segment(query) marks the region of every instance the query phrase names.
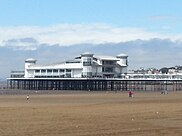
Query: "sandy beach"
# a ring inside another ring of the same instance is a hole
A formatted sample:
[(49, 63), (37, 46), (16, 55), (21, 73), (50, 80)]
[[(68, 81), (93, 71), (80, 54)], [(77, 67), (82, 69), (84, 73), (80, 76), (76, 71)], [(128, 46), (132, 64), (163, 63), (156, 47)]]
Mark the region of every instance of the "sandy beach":
[(26, 94), (0, 95), (0, 130), (1, 136), (26, 136), (30, 135), (37, 136), (81, 136), (120, 136), (118, 135), (141, 136), (178, 136), (182, 135), (182, 92), (169, 92), (169, 94), (165, 95), (160, 94), (160, 92), (134, 92), (134, 98), (129, 98), (127, 92), (120, 92), (116, 93), (112, 92), (82, 92), (76, 93), (72, 92), (70, 93), (46, 94), (30, 94), (30, 99), (26, 101)]

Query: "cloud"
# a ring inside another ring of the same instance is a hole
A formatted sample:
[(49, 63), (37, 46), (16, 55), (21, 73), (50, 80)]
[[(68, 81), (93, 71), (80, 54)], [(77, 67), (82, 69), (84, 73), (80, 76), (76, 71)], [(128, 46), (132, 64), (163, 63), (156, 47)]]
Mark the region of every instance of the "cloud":
[[(5, 46), (14, 47), (16, 46), (20, 49), (30, 50), (35, 49), (40, 45), (43, 44), (53, 45), (57, 44), (60, 46), (67, 46), (79, 44), (95, 44), (116, 43), (125, 42), (138, 39), (144, 40), (148, 40), (154, 38), (158, 38), (165, 39), (167, 38), (173, 40), (180, 40), (182, 39), (182, 35), (180, 34), (176, 35), (172, 34), (156, 32), (152, 32), (146, 29), (140, 28), (129, 28), (117, 27), (105, 24), (57, 24), (59, 25), (43, 26), (18, 26), (4, 27), (0, 27), (0, 46)], [(28, 37), (29, 41), (26, 41)]]
[(2, 41), (2, 46), (3, 46), (14, 49), (15, 50), (36, 50), (38, 45), (39, 45), (38, 41), (33, 38), (23, 38), (19, 39), (11, 39)]
[(129, 66), (128, 69), (136, 69), (142, 67), (147, 68), (154, 67), (158, 68), (175, 66), (176, 65), (182, 65), (182, 62), (178, 61), (182, 59), (182, 42), (176, 41), (172, 41), (169, 39), (158, 39), (158, 38), (147, 40), (136, 40), (124, 42), (116, 43), (109, 43), (93, 45), (94, 44), (80, 44), (69, 46), (65, 46), (53, 45), (51, 46), (47, 44), (40, 44), (34, 39), (28, 38), (23, 39), (13, 39), (6, 42), (8, 43), (15, 44), (20, 41), (23, 41), (25, 45), (27, 42), (38, 44), (37, 50), (11, 50), (15, 47), (10, 47), (4, 46), (0, 48), (0, 59), (1, 57), (0, 65), (1, 69), (0, 73), (0, 77), (5, 77), (9, 76), (11, 70), (24, 70), (24, 60), (27, 58), (35, 58), (38, 65), (55, 63), (71, 59), (80, 54), (88, 51), (93, 53), (97, 55), (108, 55), (115, 56), (121, 53), (124, 53), (128, 55), (128, 62)]

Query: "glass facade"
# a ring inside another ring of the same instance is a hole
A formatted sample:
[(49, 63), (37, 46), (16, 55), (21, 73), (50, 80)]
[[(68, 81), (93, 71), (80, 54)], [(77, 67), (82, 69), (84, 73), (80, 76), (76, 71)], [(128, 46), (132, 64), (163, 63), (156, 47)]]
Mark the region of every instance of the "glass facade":
[(83, 66), (91, 66), (92, 64), (92, 59), (90, 58), (84, 58), (83, 61)]
[(102, 70), (102, 72), (114, 72), (114, 67), (103, 67)]

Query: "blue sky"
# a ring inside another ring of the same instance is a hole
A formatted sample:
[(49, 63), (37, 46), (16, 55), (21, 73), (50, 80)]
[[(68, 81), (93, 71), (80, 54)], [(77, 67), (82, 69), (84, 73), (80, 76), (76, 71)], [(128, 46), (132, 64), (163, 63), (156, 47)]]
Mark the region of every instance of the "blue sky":
[(8, 0), (0, 0), (0, 26), (17, 26), (28, 25), (30, 26), (35, 25), (42, 26), (60, 24), (64, 23), (68, 24), (93, 23), (105, 23), (111, 25), (123, 27), (140, 27), (149, 29), (153, 31), (159, 30), (165, 28), (171, 28), (171, 32), (178, 32), (181, 26), (182, 16), (182, 7), (181, 9), (182, 1), (180, 0), (44, 0)]

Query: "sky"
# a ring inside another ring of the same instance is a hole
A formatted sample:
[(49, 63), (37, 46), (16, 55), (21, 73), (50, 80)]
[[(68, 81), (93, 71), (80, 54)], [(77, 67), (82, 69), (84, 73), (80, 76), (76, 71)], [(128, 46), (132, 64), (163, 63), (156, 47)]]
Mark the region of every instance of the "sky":
[[(0, 42), (11, 39), (33, 37), (42, 43), (47, 42), (51, 44), (69, 45), (87, 42), (95, 43), (114, 42), (127, 41), (135, 39), (165, 38), (169, 38), (173, 40), (178, 40), (182, 38), (181, 34), (182, 8), (181, 9), (182, 1), (180, 0), (106, 0), (34, 0), (0, 0), (0, 33), (1, 35)], [(70, 41), (70, 37), (72, 37)]]
[(182, 14), (181, 4), (182, 4), (181, 0), (127, 0), (45, 0), (9, 0), (0, 0), (0, 25), (3, 26), (45, 26), (59, 24), (87, 24), (98, 23), (109, 24), (114, 26), (123, 27), (133, 27), (146, 28), (152, 31), (160, 29), (171, 28), (176, 29), (172, 31), (177, 33), (180, 26), (180, 20), (182, 19), (181, 12)]
[(138, 39), (165, 38), (169, 38), (173, 40), (182, 40), (181, 32), (182, 10), (181, 6), (182, 2), (179, 0), (135, 0), (77, 0), (27, 0), (0, 0), (0, 42), (6, 41), (10, 39), (33, 37), (37, 39), (41, 43), (47, 42), (47, 43), (51, 44), (70, 45), (82, 43), (99, 43), (112, 42), (117, 43), (122, 41), (126, 41)]
[(139, 39), (144, 40), (148, 40), (156, 38), (163, 39), (168, 39), (174, 42), (178, 43), (182, 41), (182, 7), (181, 9), (182, 1), (180, 0), (8, 0), (0, 0), (0, 47), (6, 47), (6, 46), (23, 50), (36, 50), (38, 46), (44, 44), (52, 46), (52, 45), (67, 46), (82, 44), (101, 44), (126, 42)]

